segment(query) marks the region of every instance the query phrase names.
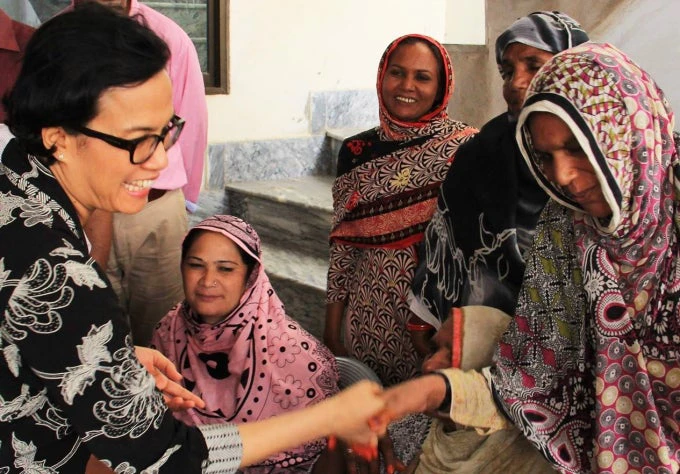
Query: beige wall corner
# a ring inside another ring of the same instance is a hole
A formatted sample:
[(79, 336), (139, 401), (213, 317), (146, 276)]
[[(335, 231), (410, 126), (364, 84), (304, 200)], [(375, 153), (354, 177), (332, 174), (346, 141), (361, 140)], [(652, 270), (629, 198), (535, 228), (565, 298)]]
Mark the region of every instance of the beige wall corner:
[(559, 10), (571, 16), (580, 22), (589, 33), (593, 32), (598, 36), (590, 35), (598, 41), (607, 33), (599, 26), (610, 23), (607, 19), (618, 14), (631, 0), (599, 0), (595, 1), (553, 0), (486, 0), (485, 14), (486, 18), (486, 35), (487, 53), (483, 59), (480, 53), (473, 59), (465, 54), (459, 45), (448, 45), (449, 50), (454, 57), (454, 64), (458, 78), (456, 96), (449, 109), (451, 116), (468, 122), (473, 125), (480, 126), (505, 110), (506, 106), (501, 93), (502, 82), (498, 72), (494, 54), (495, 40), (513, 21), (532, 12), (542, 10)]

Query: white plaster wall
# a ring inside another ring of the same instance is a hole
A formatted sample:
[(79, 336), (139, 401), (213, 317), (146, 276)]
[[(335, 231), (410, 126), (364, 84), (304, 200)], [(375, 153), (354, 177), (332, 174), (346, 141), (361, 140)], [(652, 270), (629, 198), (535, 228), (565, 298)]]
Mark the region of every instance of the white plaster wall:
[(626, 53), (644, 69), (648, 71), (664, 91), (676, 115), (680, 112), (680, 41), (678, 30), (678, 19), (680, 15), (680, 1), (656, 0), (629, 0), (623, 3), (610, 18), (593, 32), (593, 36), (596, 40), (610, 42)]
[(482, 45), (486, 44), (485, 13), (485, 0), (447, 0), (445, 14), (445, 34), (444, 39), (446, 44), (459, 44)]
[(374, 89), (378, 61), (384, 49), (391, 40), (406, 33), (422, 33), (444, 41), (446, 26), (445, 12), (447, 0), (230, 0), (229, 22), (230, 34), (230, 94), (208, 96), (209, 124), (209, 142), (216, 142), (301, 136), (308, 134), (309, 125), (306, 112), (310, 92), (325, 90)]

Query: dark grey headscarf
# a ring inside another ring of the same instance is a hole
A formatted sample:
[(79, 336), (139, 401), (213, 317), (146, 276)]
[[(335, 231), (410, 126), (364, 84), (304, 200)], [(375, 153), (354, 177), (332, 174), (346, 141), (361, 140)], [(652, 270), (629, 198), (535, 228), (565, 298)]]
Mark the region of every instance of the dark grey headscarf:
[(508, 46), (513, 43), (520, 43), (553, 53), (557, 53), (590, 40), (588, 35), (577, 21), (565, 14), (557, 11), (538, 11), (530, 14), (517, 20), (497, 38), (495, 50), (497, 64), (501, 63), (503, 53)]

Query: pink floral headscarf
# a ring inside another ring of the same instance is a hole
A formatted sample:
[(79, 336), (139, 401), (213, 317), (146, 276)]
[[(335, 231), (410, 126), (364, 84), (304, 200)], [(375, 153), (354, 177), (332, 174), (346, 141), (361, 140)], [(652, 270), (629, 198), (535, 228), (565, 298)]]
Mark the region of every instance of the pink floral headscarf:
[[(561, 473), (610, 472), (672, 473), (680, 470), (680, 203), (678, 139), (674, 134), (674, 116), (664, 96), (651, 77), (618, 49), (608, 44), (587, 43), (557, 55), (543, 66), (531, 83), (518, 123), (518, 142), (525, 159), (551, 199), (540, 218), (529, 257), (515, 317), (499, 344), (492, 385), (508, 414)], [(606, 220), (590, 216), (543, 172), (527, 129), (527, 118), (534, 112), (547, 112), (559, 116), (570, 128), (594, 170), (613, 215)]]
[[(259, 236), (251, 226), (237, 217), (217, 215), (203, 221), (190, 231), (216, 232), (230, 239), (257, 261), (238, 306), (220, 322), (214, 325), (204, 324), (185, 301), (173, 309), (161, 320), (154, 333), (152, 344), (174, 362), (183, 376), (183, 384), (206, 402), (206, 408), (175, 413), (176, 417), (191, 425), (226, 422), (242, 423), (265, 419), (289, 410), (299, 409), (317, 402), (337, 392), (338, 375), (334, 357), (329, 350), (286, 314), (283, 306), (272, 287), (262, 265)], [(286, 473), (301, 465), (312, 464), (325, 446), (325, 442), (313, 442), (267, 459), (262, 463), (267, 473), (278, 466)], [(247, 472), (259, 472), (252, 468)]]

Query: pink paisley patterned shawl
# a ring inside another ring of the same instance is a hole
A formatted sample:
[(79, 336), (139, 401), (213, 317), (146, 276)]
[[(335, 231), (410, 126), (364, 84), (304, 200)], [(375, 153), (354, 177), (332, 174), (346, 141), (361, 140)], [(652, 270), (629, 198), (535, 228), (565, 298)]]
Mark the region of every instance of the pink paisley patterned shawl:
[[(169, 312), (158, 325), (152, 340), (153, 345), (175, 363), (183, 376), (183, 383), (206, 402), (206, 408), (202, 410), (195, 409), (175, 413), (176, 417), (191, 425), (226, 422), (244, 423), (268, 418), (277, 414), (311, 405), (337, 392), (338, 375), (335, 360), (329, 350), (286, 314), (283, 305), (272, 288), (261, 261), (260, 239), (254, 229), (238, 217), (217, 215), (204, 220), (189, 232), (194, 232), (198, 229), (220, 233), (234, 242), (257, 261), (238, 306), (222, 322), (212, 325), (202, 323), (185, 301)], [(325, 442), (313, 442), (270, 458), (257, 467), (251, 468), (247, 472), (290, 472), (305, 466), (307, 470), (325, 446)]]
[[(492, 386), (507, 413), (561, 472), (678, 472), (680, 457), (680, 364), (678, 360), (680, 344), (680, 265), (678, 238), (680, 231), (678, 175), (680, 168), (673, 131), (675, 120), (662, 92), (649, 76), (614, 46), (588, 43), (554, 56), (533, 80), (518, 124), (518, 141), (527, 162), (551, 198), (538, 224), (515, 318), (497, 350)], [(605, 196), (613, 212), (609, 220), (599, 220), (586, 214), (542, 173), (527, 131), (527, 117), (536, 110), (556, 114), (569, 126), (596, 171)]]

